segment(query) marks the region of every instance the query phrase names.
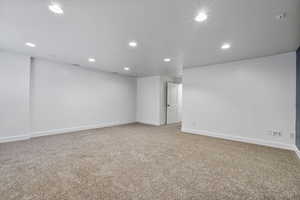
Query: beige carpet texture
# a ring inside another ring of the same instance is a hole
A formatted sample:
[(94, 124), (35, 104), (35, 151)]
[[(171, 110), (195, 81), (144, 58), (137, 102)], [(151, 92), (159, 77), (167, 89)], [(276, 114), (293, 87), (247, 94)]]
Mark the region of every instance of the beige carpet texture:
[(178, 125), (156, 127), (139, 124), (132, 124), (116, 127), (90, 130), (59, 135), (36, 138), (29, 140), (11, 143), (0, 144), (0, 200), (6, 200), (300, 200), (300, 162), (294, 152), (255, 145), (189, 134), (182, 133)]

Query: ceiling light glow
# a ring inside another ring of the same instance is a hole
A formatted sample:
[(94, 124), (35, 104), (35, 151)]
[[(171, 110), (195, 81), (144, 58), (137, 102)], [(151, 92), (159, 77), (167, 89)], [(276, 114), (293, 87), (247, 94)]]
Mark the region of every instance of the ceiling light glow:
[(221, 47), (221, 49), (226, 50), (231, 48), (231, 44), (227, 43), (224, 43)]
[(136, 41), (130, 41), (128, 44), (129, 46), (134, 48), (138, 46), (136, 45), (138, 45)]
[(30, 42), (28, 42), (24, 44), (27, 46), (30, 47), (36, 47), (36, 45)]
[(54, 13), (60, 15), (62, 15), (64, 12), (61, 6), (60, 5), (56, 3), (52, 3), (52, 4), (48, 6), (49, 10)]
[(97, 61), (96, 60), (95, 58), (94, 58), (89, 58), (88, 61), (92, 63)]
[(164, 58), (164, 62), (170, 62), (172, 60), (169, 58)]
[(130, 68), (128, 67), (124, 67), (125, 72), (126, 71), (130, 71)]
[(208, 17), (206, 13), (204, 12), (199, 12), (195, 18), (193, 19), (197, 22), (202, 22), (206, 21)]

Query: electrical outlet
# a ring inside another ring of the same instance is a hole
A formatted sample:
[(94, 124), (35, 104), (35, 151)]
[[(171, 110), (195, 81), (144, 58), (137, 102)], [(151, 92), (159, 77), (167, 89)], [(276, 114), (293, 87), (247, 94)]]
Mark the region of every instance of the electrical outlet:
[(282, 135), (280, 131), (271, 131), (272, 136), (276, 137), (276, 136), (280, 137)]
[(278, 137), (282, 136), (282, 133), (280, 131), (274, 130), (268, 130), (268, 132), (267, 130), (268, 134), (274, 137)]

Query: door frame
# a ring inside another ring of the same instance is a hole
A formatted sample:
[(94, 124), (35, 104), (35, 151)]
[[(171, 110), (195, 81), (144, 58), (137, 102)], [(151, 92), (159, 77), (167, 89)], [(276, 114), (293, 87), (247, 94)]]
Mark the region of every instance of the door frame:
[[(166, 112), (165, 110), (165, 125), (169, 124), (168, 123), (168, 106), (169, 108), (168, 103), (168, 91), (169, 93), (168, 88), (169, 88), (168, 85), (169, 83), (176, 84), (179, 86), (181, 83), (177, 83), (172, 81), (167, 81), (166, 88), (166, 99), (165, 104), (166, 102), (165, 108)], [(178, 104), (177, 106), (177, 111), (178, 109)], [(172, 124), (171, 122), (170, 124)], [(177, 114), (178, 116), (178, 113)]]

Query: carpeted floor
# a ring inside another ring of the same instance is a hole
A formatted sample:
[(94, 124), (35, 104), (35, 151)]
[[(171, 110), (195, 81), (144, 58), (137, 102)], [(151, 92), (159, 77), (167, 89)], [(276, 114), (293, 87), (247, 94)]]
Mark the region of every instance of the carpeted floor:
[(300, 162), (293, 152), (271, 148), (195, 135), (181, 133), (178, 126), (155, 127), (138, 124), (133, 124), (117, 127), (91, 130), (54, 136), (43, 137), (20, 142), (0, 144), (0, 200), (104, 200), (108, 199), (121, 200), (189, 200), (193, 199), (206, 200), (300, 200)]

